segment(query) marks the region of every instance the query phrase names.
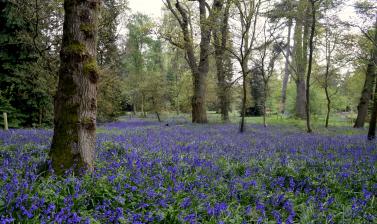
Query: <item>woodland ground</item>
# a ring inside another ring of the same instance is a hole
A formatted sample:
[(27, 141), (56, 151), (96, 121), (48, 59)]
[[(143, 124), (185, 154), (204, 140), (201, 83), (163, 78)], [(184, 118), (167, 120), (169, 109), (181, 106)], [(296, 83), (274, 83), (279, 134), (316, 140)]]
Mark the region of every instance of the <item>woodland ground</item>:
[[(225, 124), (192, 125), (184, 118), (175, 117), (160, 123), (150, 120), (128, 119), (100, 125), (98, 130), (96, 171), (92, 174), (80, 178), (69, 172), (63, 177), (57, 177), (50, 171), (38, 173), (38, 165), (47, 158), (52, 134), (52, 130), (34, 129), (21, 129), (0, 132), (0, 223), (205, 223), (377, 223), (377, 144), (366, 140), (365, 130), (355, 130), (349, 127), (341, 127), (341, 122), (328, 130), (321, 128), (322, 122), (315, 123), (316, 131), (313, 135), (305, 133), (301, 121), (289, 126), (290, 120), (270, 117), (267, 129), (260, 124), (260, 119), (250, 118), (245, 134), (239, 134), (237, 123)], [(216, 121), (216, 116), (210, 115), (210, 121)]]

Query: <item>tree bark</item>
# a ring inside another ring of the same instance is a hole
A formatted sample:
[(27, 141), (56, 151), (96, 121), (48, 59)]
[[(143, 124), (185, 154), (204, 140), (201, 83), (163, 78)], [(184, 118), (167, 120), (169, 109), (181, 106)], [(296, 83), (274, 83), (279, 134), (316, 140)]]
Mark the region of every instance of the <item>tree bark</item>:
[(371, 140), (375, 139), (376, 137), (376, 130), (377, 114), (377, 82), (375, 82), (376, 84), (375, 84), (374, 101), (373, 108), (369, 125), (368, 135), (368, 139)]
[(373, 48), (371, 52), (371, 56), (368, 64), (366, 73), (366, 77), (360, 100), (360, 101), (357, 108), (358, 112), (357, 118), (354, 125), (354, 128), (363, 128), (368, 114), (368, 109), (370, 100), (372, 99), (374, 82), (377, 82), (376, 78), (377, 74), (376, 75), (377, 57), (377, 49), (376, 45), (377, 41), (377, 15), (374, 27), (375, 25), (374, 41)]
[(99, 76), (96, 61), (97, 18), (99, 13), (100, 4), (100, 0), (64, 0), (64, 6), (65, 14), (62, 45), (60, 53), (61, 63), (59, 73), (59, 81), (57, 94), (55, 99), (54, 118), (54, 133), (50, 153), (53, 168), (57, 175), (64, 174), (65, 171), (71, 168), (77, 173), (81, 173), (82, 170), (93, 171), (94, 167), (96, 134), (97, 90), (97, 84)]
[(373, 88), (376, 78), (375, 66), (373, 61), (370, 61), (370, 63), (368, 63), (368, 65), (366, 73), (366, 77), (363, 89), (358, 107), (357, 106), (358, 113), (354, 126), (354, 128), (363, 128), (368, 114), (368, 109), (369, 103), (372, 97)]
[(215, 27), (213, 30), (213, 35), (215, 46), (215, 54), (217, 74), (218, 84), (218, 98), (220, 102), (220, 109), (221, 117), (224, 122), (229, 121), (229, 89), (226, 80), (226, 72), (224, 68), (225, 61), (224, 60), (226, 55), (225, 52), (227, 46), (228, 40), (228, 25), (230, 5), (230, 1), (228, 0), (225, 8), (223, 11), (223, 5), (224, 5), (223, 1), (218, 1), (214, 8), (214, 12), (218, 18), (215, 23)]
[(310, 0), (311, 4), (311, 16), (312, 14), (311, 23), (311, 29), (309, 41), (309, 56), (308, 67), (306, 83), (306, 116), (307, 132), (310, 133), (312, 132), (310, 116), (310, 83), (312, 68), (313, 59), (314, 47), (314, 40), (316, 24), (316, 15), (315, 0)]
[(290, 71), (290, 67), (289, 69), (290, 63), (290, 59), (289, 59), (291, 52), (290, 46), (291, 40), (292, 21), (293, 20), (289, 19), (288, 24), (288, 34), (287, 41), (286, 54), (285, 67), (285, 71), (283, 79), (282, 91), (281, 96), (281, 113), (283, 114), (285, 113), (286, 99), (287, 88), (289, 79)]
[(327, 129), (329, 125), (329, 121), (331, 109), (331, 101), (327, 85), (325, 88), (325, 93), (327, 101), (327, 110), (326, 117), (325, 126)]
[(308, 12), (307, 8), (306, 0), (300, 0), (297, 12), (298, 13), (296, 17), (296, 23), (294, 35), (294, 50), (293, 54), (296, 71), (296, 101), (295, 112), (297, 117), (302, 119), (306, 119), (306, 86), (305, 81), (307, 61), (307, 54), (308, 34), (309, 28), (308, 30), (307, 12)]

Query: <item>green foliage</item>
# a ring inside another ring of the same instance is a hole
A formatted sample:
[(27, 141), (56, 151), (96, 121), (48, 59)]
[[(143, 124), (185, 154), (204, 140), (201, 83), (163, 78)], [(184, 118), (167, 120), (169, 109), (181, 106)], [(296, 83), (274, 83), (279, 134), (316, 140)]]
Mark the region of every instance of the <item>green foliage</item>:
[(33, 39), (35, 30), (33, 24), (35, 18), (32, 16), (32, 7), (24, 1), (20, 0), (15, 2), (11, 1), (0, 2), (0, 8), (1, 12), (0, 19), (0, 76), (1, 102), (0, 107), (8, 112), (9, 122), (10, 127), (29, 126), (42, 125), (43, 123), (48, 124), (51, 122), (52, 95), (50, 95), (55, 85), (49, 81), (54, 80), (54, 76), (46, 73), (46, 69), (41, 66), (42, 62), (36, 48), (39, 39)]
[(105, 121), (114, 120), (122, 114), (124, 102), (125, 95), (123, 91), (123, 85), (124, 87), (123, 81), (113, 70), (109, 69), (104, 69), (100, 71), (100, 76), (98, 86), (97, 105), (98, 103), (97, 112), (97, 119), (101, 122)]

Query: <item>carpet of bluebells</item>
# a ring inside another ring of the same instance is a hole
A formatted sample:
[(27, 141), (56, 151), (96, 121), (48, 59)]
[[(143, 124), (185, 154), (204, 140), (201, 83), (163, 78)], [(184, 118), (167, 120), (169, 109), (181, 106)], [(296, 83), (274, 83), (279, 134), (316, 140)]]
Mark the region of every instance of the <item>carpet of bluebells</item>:
[(307, 134), (294, 127), (249, 125), (245, 134), (238, 133), (236, 124), (191, 125), (171, 122), (168, 126), (156, 122), (137, 120), (129, 120), (101, 125), (98, 132), (96, 168), (94, 173), (79, 177), (69, 172), (63, 177), (58, 177), (50, 170), (45, 173), (38, 172), (40, 164), (47, 159), (52, 134), (51, 130), (22, 129), (5, 132), (0, 130), (0, 223), (270, 223), (377, 223), (377, 149), (376, 142), (367, 142), (365, 134), (344, 134), (340, 128), (335, 129), (329, 134)]

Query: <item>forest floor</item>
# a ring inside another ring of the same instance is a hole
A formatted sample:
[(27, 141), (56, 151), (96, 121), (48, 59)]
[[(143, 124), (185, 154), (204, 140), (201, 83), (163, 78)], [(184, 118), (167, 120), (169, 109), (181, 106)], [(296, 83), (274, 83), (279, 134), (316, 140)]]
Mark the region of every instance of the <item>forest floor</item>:
[(0, 223), (196, 223), (377, 223), (377, 144), (366, 140), (365, 132), (343, 127), (334, 127), (328, 130), (319, 129), (313, 134), (306, 134), (300, 125), (271, 124), (266, 128), (259, 124), (249, 124), (244, 134), (239, 133), (237, 124), (223, 124), (193, 125), (184, 120), (171, 119), (161, 123), (149, 120), (125, 119), (101, 125), (98, 130), (96, 168), (94, 174), (78, 177), (71, 173), (59, 178), (49, 171), (49, 175), (37, 174), (38, 165), (47, 159), (52, 134), (52, 130), (34, 129), (21, 129), (0, 132)]

